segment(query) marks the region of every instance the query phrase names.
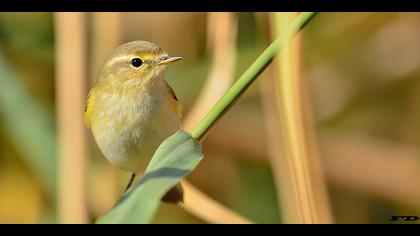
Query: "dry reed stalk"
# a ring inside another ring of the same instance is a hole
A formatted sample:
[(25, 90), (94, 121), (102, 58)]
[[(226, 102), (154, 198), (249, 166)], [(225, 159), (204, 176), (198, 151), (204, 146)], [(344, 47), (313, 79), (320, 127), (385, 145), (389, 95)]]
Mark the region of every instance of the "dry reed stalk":
[[(310, 109), (310, 105), (305, 85), (301, 77), (300, 56), (301, 37), (299, 36), (291, 40), (285, 38), (286, 44), (277, 61), (278, 75), (276, 86), (277, 108), (279, 112), (279, 125), (284, 145), (284, 156), (276, 155), (272, 155), (273, 171), (282, 173), (285, 175), (276, 174), (277, 188), (280, 188), (280, 196), (284, 222), (287, 223), (331, 223), (332, 219), (325, 179), (317, 145), (314, 133), (315, 129), (312, 123)], [(283, 37), (287, 37), (286, 33), (289, 25), (292, 18), (292, 14), (284, 13), (274, 13), (272, 16), (275, 23), (273, 30), (276, 36)]]
[(56, 37), (56, 85), (58, 128), (58, 137), (59, 149), (58, 153), (59, 163), (58, 199), (59, 219), (59, 223), (87, 223), (88, 219), (86, 210), (85, 189), (85, 177), (86, 147), (85, 130), (83, 116), (85, 106), (86, 88), (86, 44), (85, 17), (84, 13), (74, 13), (55, 13), (54, 18)]
[(179, 205), (193, 215), (209, 223), (218, 224), (251, 224), (252, 222), (235, 212), (227, 208), (209, 197), (204, 193), (199, 190), (187, 181), (183, 181), (182, 184), (185, 192), (185, 196), (184, 203)]

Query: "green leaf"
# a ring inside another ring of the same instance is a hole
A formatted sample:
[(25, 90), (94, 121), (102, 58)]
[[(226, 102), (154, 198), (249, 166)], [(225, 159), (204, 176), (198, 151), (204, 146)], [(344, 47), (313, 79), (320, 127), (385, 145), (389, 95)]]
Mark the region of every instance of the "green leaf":
[(131, 191), (122, 197), (113, 209), (104, 216), (99, 219), (96, 223), (149, 223), (155, 214), (161, 201), (160, 199), (173, 187), (175, 186), (194, 169), (203, 157), (201, 149), (201, 144), (189, 134), (184, 131), (179, 131), (166, 139), (159, 147), (152, 158), (142, 178)]

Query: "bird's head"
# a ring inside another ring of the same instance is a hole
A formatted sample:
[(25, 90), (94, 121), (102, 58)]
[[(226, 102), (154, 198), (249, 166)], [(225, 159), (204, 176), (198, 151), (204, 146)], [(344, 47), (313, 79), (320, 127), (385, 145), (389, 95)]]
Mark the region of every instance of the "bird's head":
[(154, 78), (161, 77), (167, 65), (183, 58), (170, 56), (157, 45), (146, 41), (132, 41), (119, 46), (107, 59), (99, 71), (98, 80), (120, 80), (117, 82), (129, 82), (134, 80), (138, 83), (146, 82)]

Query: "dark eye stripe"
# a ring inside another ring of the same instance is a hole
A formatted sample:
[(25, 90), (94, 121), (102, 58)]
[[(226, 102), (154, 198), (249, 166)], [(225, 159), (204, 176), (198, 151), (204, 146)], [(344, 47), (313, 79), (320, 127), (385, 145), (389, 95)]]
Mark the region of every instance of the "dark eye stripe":
[(146, 59), (142, 62), (146, 64), (150, 64), (154, 61), (150, 59)]

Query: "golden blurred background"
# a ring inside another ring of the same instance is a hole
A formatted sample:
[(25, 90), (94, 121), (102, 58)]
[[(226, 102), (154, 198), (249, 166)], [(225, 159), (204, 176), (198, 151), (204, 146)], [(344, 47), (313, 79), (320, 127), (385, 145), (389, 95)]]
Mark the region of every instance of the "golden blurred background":
[[(171, 55), (181, 56), (185, 59), (168, 69), (166, 79), (176, 93), (184, 109), (184, 128), (191, 129), (216, 101), (262, 52), (273, 36), (272, 17), (267, 13), (0, 13), (0, 223), (90, 223), (111, 208), (124, 189), (130, 174), (121, 171), (106, 161), (83, 123), (83, 113), (88, 90), (94, 81), (96, 71), (107, 55), (120, 44), (134, 40), (144, 40), (155, 42)], [(309, 173), (316, 173), (322, 183), (314, 181), (313, 194), (322, 196), (326, 185), (326, 211), (331, 210), (331, 223), (388, 223), (391, 215), (420, 215), (420, 124), (420, 13), (319, 13), (307, 26), (296, 41), (295, 56), (285, 62), (293, 65), (292, 74), (302, 79), (302, 88), (296, 92), (304, 97), (304, 119), (299, 124), (311, 141), (306, 151)], [(288, 130), (275, 117), (275, 96), (271, 90), (277, 60), (261, 76), (211, 131), (203, 142), (205, 158), (187, 180), (206, 195), (207, 201), (184, 207), (162, 204), (152, 223), (230, 223), (228, 213), (237, 214), (254, 223), (292, 223), (287, 207), (290, 197), (287, 186), (288, 176), (283, 164), (291, 141), (278, 134), (277, 130)], [(226, 212), (206, 217), (219, 202)]]

